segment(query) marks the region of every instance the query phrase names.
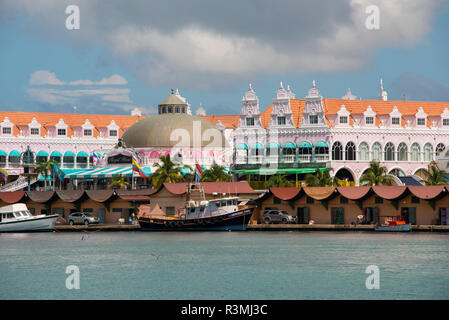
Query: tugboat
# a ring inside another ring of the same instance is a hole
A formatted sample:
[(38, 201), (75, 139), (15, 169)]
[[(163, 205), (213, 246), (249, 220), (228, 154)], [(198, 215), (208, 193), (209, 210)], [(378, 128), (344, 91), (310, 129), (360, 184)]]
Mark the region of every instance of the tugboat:
[(40, 215), (34, 216), (30, 213), (25, 204), (21, 203), (5, 206), (0, 208), (0, 232), (32, 232), (53, 231), (56, 220), (58, 218), (58, 214), (52, 215)]
[(375, 227), (375, 231), (400, 232), (409, 232), (411, 229), (411, 225), (410, 223), (406, 223), (402, 216), (386, 216), (386, 224), (382, 225), (378, 222)]
[(236, 230), (246, 230), (247, 225), (256, 206), (251, 206), (241, 203), (238, 197), (226, 197), (210, 200), (206, 200), (203, 188), (200, 183), (191, 183), (187, 186), (186, 201), (185, 208), (178, 216), (144, 215), (139, 218), (138, 221), (143, 231), (149, 231), (153, 230), (162, 231), (189, 231)]

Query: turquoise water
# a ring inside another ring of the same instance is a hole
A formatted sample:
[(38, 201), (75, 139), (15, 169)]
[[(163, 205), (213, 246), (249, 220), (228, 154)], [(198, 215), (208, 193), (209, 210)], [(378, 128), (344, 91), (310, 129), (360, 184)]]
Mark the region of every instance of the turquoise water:
[[(0, 234), (0, 299), (449, 299), (449, 235), (433, 233), (385, 234), (362, 232), (201, 232), (197, 233), (92, 232), (82, 233)], [(380, 290), (368, 290), (365, 286), (367, 275), (364, 270), (370, 265), (378, 265), (380, 272)], [(70, 290), (66, 289), (66, 269), (67, 265), (77, 265), (80, 271), (80, 290)]]

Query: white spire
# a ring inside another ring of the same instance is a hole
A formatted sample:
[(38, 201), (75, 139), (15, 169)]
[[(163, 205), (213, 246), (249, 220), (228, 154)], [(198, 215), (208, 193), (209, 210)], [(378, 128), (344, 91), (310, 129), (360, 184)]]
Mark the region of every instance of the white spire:
[(380, 90), (379, 99), (385, 101), (389, 100), (387, 98), (387, 93), (383, 88), (383, 80), (384, 79), (380, 78)]
[(280, 83), (280, 89), (284, 89), (283, 86), (282, 80)]

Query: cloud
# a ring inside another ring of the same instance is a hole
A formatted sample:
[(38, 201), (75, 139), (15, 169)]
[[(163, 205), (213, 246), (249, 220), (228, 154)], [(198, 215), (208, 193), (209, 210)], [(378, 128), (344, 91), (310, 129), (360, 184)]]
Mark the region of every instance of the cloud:
[[(261, 0), (255, 2), (232, 0), (223, 2), (206, 0), (136, 1), (130, 3), (118, 0), (110, 0), (106, 6), (103, 2), (83, 0), (73, 1), (80, 7), (81, 29), (68, 32), (64, 27), (64, 17), (60, 13), (71, 3), (58, 0), (41, 1), (38, 6), (27, 0), (5, 0), (0, 4), (1, 20), (13, 16), (25, 17), (34, 22), (32, 30), (62, 42), (76, 42), (82, 46), (101, 46), (113, 53), (114, 57), (138, 77), (145, 80), (151, 85), (167, 84), (195, 88), (207, 88), (211, 86), (231, 83), (237, 80), (276, 74), (294, 73), (356, 71), (370, 64), (379, 49), (386, 47), (409, 47), (417, 45), (429, 31), (433, 15), (438, 11), (441, 0), (418, 1), (400, 0), (323, 0), (318, 2), (291, 0)], [(380, 10), (380, 30), (369, 30), (364, 26), (367, 15), (365, 10), (368, 5), (377, 5)], [(108, 79), (122, 84), (119, 79)]]
[(79, 80), (73, 81), (68, 84), (72, 85), (91, 85), (89, 86), (98, 85), (124, 85), (128, 84), (127, 80), (121, 76), (116, 74), (115, 74), (107, 78), (102, 78), (100, 81), (96, 82), (89, 80)]
[(70, 112), (73, 110), (73, 106), (77, 106), (77, 111), (84, 113), (114, 113), (118, 114), (129, 113), (129, 111), (136, 107), (130, 97), (130, 88), (124, 88), (123, 85), (128, 83), (125, 78), (119, 75), (112, 75), (110, 78), (106, 77), (97, 82), (90, 80), (78, 80), (67, 83), (58, 79), (55, 73), (44, 70), (40, 70), (30, 75), (30, 87), (26, 90), (28, 97), (44, 111)]
[(30, 85), (65, 85), (65, 82), (62, 81), (57, 78), (55, 73), (47, 71), (48, 70), (39, 70), (30, 75), (30, 79), (29, 81)]

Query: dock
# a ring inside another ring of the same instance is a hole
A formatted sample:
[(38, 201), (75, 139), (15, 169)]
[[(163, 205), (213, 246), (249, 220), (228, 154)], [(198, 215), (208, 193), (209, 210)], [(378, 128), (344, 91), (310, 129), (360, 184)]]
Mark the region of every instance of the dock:
[[(247, 227), (247, 231), (370, 231), (374, 232), (374, 225), (345, 225), (323, 224), (249, 224)], [(140, 225), (138, 224), (133, 225), (129, 224), (100, 224), (98, 225), (91, 225), (87, 226), (81, 225), (55, 225), (55, 232), (76, 232), (107, 231), (140, 231)], [(449, 232), (449, 225), (412, 225), (411, 230), (413, 232)]]

